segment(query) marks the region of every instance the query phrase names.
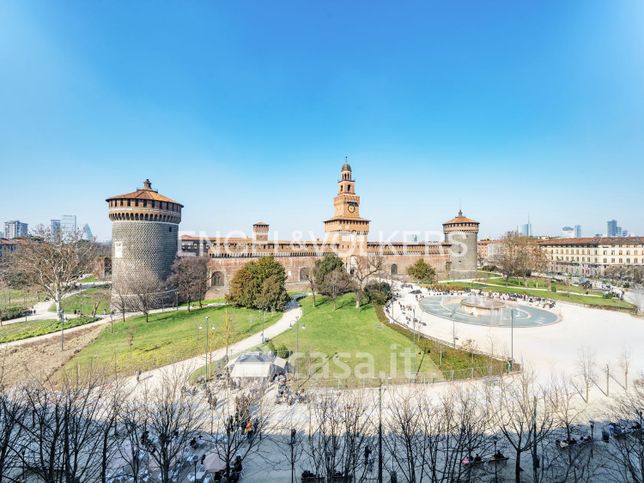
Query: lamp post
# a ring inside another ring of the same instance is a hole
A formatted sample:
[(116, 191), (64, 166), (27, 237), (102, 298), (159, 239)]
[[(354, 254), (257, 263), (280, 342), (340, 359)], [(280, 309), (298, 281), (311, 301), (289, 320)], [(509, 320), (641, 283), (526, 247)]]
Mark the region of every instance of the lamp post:
[[(210, 329), (209, 324), (209, 318), (207, 315), (205, 318), (205, 357), (206, 361), (205, 366), (206, 371), (205, 380), (207, 383), (209, 376), (209, 333)], [(199, 328), (201, 330), (204, 328), (200, 325)]]
[(511, 368), (514, 360), (514, 308), (511, 308), (511, 359), (510, 357), (511, 363)]
[(450, 317), (452, 321), (452, 329), (453, 343), (453, 347), (456, 348), (456, 339), (457, 341), (455, 326), (455, 321), (454, 317), (456, 312), (456, 307), (452, 312), (451, 316)]
[[(295, 362), (294, 366), (296, 381), (300, 380), (299, 379), (297, 366), (297, 362), (299, 357), (299, 336), (300, 318), (299, 315), (296, 319), (296, 345)], [(305, 325), (301, 328), (305, 329)]]
[[(493, 439), (494, 447), (494, 459), (496, 460), (497, 456), (497, 451), (498, 437), (494, 435)], [(498, 461), (495, 461), (494, 461), (495, 481), (496, 482), (498, 482), (498, 470), (497, 465)]]
[(290, 443), (291, 465), (291, 483), (295, 483), (295, 452), (294, 447), (295, 449), (296, 435), (296, 429), (292, 428), (291, 431)]

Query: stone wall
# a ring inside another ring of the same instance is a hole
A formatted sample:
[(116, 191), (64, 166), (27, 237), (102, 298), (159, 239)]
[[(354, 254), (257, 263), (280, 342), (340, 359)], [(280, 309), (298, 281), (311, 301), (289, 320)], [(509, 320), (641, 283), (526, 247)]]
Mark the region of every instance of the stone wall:
[(128, 273), (146, 270), (150, 270), (163, 280), (170, 274), (172, 265), (178, 251), (178, 225), (171, 223), (136, 221), (113, 221), (112, 226), (112, 278), (115, 283), (123, 276)]
[[(230, 282), (237, 271), (247, 263), (258, 258), (256, 257), (221, 257), (219, 258), (211, 258), (209, 262), (209, 290), (206, 298), (218, 298), (223, 296), (227, 293)], [(416, 254), (402, 255), (383, 255), (385, 275), (400, 280), (408, 280), (407, 273), (407, 268), (421, 258), (434, 267), (439, 277), (443, 278), (447, 276), (447, 270), (449, 255), (445, 254), (420, 256)], [(311, 270), (319, 256), (287, 256), (274, 258), (285, 267), (287, 276), (286, 287), (288, 291), (305, 291), (309, 289), (308, 281), (305, 277)]]

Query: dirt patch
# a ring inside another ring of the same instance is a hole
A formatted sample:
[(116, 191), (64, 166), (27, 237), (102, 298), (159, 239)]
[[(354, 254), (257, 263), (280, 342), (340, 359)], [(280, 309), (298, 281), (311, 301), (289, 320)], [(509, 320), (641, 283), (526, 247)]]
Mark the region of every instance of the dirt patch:
[(76, 331), (65, 336), (65, 350), (61, 352), (60, 343), (60, 337), (51, 338), (41, 342), (0, 349), (0, 369), (3, 374), (3, 382), (10, 385), (35, 379), (39, 381), (44, 381), (60, 369), (77, 353), (96, 338), (105, 326), (93, 326), (80, 331)]

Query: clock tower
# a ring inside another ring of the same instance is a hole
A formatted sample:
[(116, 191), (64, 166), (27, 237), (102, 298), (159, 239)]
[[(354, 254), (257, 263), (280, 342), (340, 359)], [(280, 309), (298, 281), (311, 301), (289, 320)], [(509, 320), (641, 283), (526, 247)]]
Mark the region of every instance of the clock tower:
[(341, 253), (359, 255), (366, 253), (366, 245), (369, 228), (369, 220), (359, 217), (360, 198), (355, 191), (355, 181), (352, 176), (352, 170), (345, 157), (345, 162), (341, 169), (341, 177), (338, 183), (338, 193), (334, 199), (334, 217), (324, 221), (326, 237), (327, 241), (339, 244)]

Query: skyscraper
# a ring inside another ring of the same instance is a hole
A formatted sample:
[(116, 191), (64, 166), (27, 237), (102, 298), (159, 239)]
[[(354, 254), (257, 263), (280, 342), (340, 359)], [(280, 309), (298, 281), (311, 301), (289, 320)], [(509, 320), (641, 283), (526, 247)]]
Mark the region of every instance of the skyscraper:
[(520, 231), (521, 235), (529, 237), (532, 236), (532, 227), (530, 223), (525, 224), (521, 225), (521, 229)]
[(92, 241), (93, 239), (93, 234), (89, 225), (87, 224), (86, 223), (83, 227), (82, 232), (82, 239), (88, 241)]
[(61, 220), (57, 219), (51, 219), (50, 224), (50, 230), (52, 238), (57, 240), (60, 239), (61, 235)]
[(581, 238), (582, 236), (582, 230), (581, 225), (576, 225), (575, 224), (574, 229), (575, 238)]
[(572, 227), (568, 226), (564, 226), (562, 229), (562, 237), (565, 238), (574, 238), (575, 236), (575, 229)]
[(5, 238), (10, 239), (28, 236), (28, 223), (23, 223), (18, 220), (11, 221), (5, 222)]
[(617, 233), (618, 229), (617, 222), (616, 220), (609, 220), (607, 223), (607, 236), (609, 237), (613, 237), (618, 236)]
[(63, 236), (74, 236), (77, 231), (77, 226), (76, 215), (63, 215), (61, 218), (61, 231)]

